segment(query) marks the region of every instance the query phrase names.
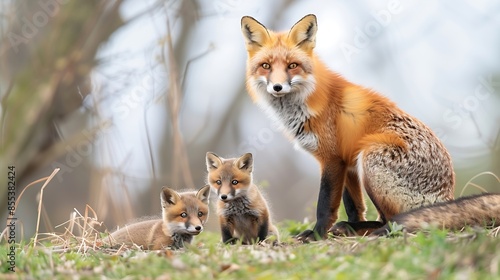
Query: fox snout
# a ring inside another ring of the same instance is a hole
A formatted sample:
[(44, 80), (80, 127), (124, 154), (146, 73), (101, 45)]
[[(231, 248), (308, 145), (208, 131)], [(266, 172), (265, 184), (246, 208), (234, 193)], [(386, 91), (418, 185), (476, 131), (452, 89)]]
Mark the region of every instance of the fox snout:
[(290, 92), (291, 91), (291, 87), (289, 83), (288, 82), (280, 83), (276, 83), (268, 82), (267, 89), (268, 93), (269, 93), (277, 97), (277, 96), (281, 96)]
[(229, 194), (219, 194), (219, 199), (222, 201), (226, 202), (232, 200), (234, 197), (235, 196), (231, 193), (227, 193)]
[(267, 88), (267, 92), (275, 96), (281, 96), (290, 92), (292, 88), (290, 85), (291, 84), (287, 81), (281, 82), (272, 83), (274, 82), (268, 80), (266, 90)]
[(188, 233), (193, 235), (197, 235), (203, 231), (203, 226), (201, 225), (190, 225), (187, 229), (187, 231)]
[(182, 234), (197, 235), (203, 231), (203, 226), (200, 222), (200, 224), (192, 224), (189, 222), (169, 222), (168, 226), (172, 233)]

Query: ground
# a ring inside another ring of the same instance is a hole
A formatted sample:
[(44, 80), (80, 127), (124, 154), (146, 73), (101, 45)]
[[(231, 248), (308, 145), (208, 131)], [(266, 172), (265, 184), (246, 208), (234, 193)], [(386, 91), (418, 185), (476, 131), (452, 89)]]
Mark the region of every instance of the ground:
[[(9, 272), (9, 264), (4, 257), (0, 258), (1, 278), (22, 279), (30, 278), (39, 279), (222, 279), (500, 279), (500, 244), (498, 235), (500, 228), (492, 229), (466, 229), (460, 232), (450, 232), (436, 229), (416, 234), (396, 232), (390, 237), (374, 238), (370, 237), (336, 238), (305, 244), (296, 243), (291, 236), (309, 225), (292, 222), (280, 223), (283, 242), (276, 246), (265, 244), (248, 246), (242, 245), (224, 245), (220, 243), (220, 235), (215, 232), (205, 232), (199, 235), (190, 247), (180, 250), (143, 251), (139, 249), (114, 250), (89, 243), (84, 244), (81, 239), (71, 238), (62, 246), (55, 246), (51, 243), (42, 241), (40, 245), (33, 247), (32, 243), (17, 244), (15, 273)], [(6, 256), (9, 252), (9, 244), (3, 243), (0, 247), (0, 256)]]

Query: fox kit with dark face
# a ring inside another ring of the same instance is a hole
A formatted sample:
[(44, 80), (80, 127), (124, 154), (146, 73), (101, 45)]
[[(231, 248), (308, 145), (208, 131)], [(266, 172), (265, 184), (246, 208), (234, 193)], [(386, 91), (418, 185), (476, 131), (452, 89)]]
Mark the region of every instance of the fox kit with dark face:
[(131, 224), (124, 227), (112, 233), (108, 239), (112, 245), (119, 244), (132, 245), (134, 244), (140, 246), (144, 249), (158, 250), (166, 247), (170, 247), (176, 249), (184, 247), (184, 243), (190, 243), (195, 235), (197, 235), (203, 231), (203, 227), (208, 218), (209, 210), (208, 204), (210, 191), (208, 184), (197, 192), (185, 192), (179, 193), (174, 190), (167, 187), (163, 188), (160, 195), (162, 210), (162, 219), (148, 220)]
[[(444, 146), (432, 131), (423, 123), (400, 109), (391, 101), (374, 91), (352, 83), (330, 70), (314, 53), (316, 41), (317, 22), (315, 15), (307, 15), (297, 22), (289, 31), (278, 33), (273, 32), (251, 17), (242, 17), (241, 26), (248, 55), (246, 76), (248, 92), (256, 103), (272, 117), (295, 144), (312, 154), (321, 164), (321, 180), (317, 208), (317, 220), (313, 230), (307, 230), (297, 237), (301, 240), (324, 238), (328, 230), (337, 219), (338, 208), (343, 197), (348, 219), (347, 225), (357, 229), (366, 229), (366, 233), (384, 225), (396, 215), (425, 206), (453, 200), (455, 180), (451, 158)], [(367, 222), (365, 218), (365, 205), (362, 192), (363, 187), (379, 212), (380, 221)]]
[(209, 152), (206, 156), (206, 161), (208, 173), (208, 182), (218, 197), (217, 212), (219, 216), (222, 238), (223, 243), (233, 242), (237, 239), (241, 240), (243, 244), (250, 244), (264, 240), (271, 234), (279, 238), (279, 234), (275, 226), (272, 224), (268, 204), (261, 194), (257, 186), (253, 184), (252, 174), (253, 168), (253, 161), (252, 154), (248, 153), (238, 158), (225, 159)]

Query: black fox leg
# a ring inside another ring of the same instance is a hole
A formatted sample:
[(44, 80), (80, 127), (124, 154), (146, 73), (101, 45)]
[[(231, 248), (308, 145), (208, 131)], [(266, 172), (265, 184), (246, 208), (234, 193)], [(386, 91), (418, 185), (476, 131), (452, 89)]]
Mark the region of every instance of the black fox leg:
[(328, 165), (323, 167), (319, 192), (317, 210), (317, 220), (313, 230), (307, 230), (296, 236), (297, 239), (302, 241), (313, 240), (320, 238), (326, 238), (327, 229), (337, 220), (338, 210), (342, 197), (343, 185), (345, 181), (345, 167), (341, 160), (337, 160)]
[(224, 243), (234, 242), (234, 239), (232, 235), (232, 232), (229, 226), (227, 225), (221, 225), (221, 232), (223, 244)]
[(268, 234), (269, 229), (269, 225), (268, 221), (264, 221), (259, 227), (258, 232), (258, 240), (256, 241), (262, 241), (266, 239)]

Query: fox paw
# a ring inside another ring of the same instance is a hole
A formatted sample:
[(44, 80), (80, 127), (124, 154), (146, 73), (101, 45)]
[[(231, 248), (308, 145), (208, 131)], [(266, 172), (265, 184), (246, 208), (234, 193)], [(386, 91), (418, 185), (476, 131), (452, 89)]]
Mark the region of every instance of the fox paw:
[(311, 230), (306, 230), (301, 233), (295, 236), (295, 237), (297, 240), (302, 242), (305, 243), (312, 241), (316, 241), (321, 239), (321, 238), (315, 231)]
[(334, 236), (356, 236), (357, 234), (356, 232), (351, 226), (348, 222), (342, 221), (333, 225), (328, 231), (328, 233), (332, 234)]

